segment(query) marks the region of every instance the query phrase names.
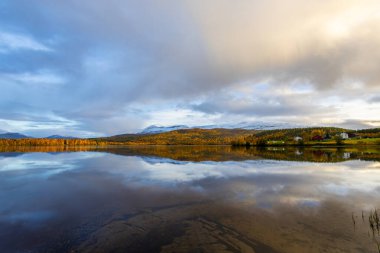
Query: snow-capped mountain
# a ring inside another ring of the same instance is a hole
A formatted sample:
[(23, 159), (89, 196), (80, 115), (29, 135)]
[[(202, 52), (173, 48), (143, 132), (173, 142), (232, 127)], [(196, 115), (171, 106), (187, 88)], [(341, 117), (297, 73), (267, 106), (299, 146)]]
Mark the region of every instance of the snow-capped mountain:
[(293, 128), (302, 127), (295, 124), (286, 123), (270, 122), (264, 122), (258, 121), (256, 122), (242, 122), (234, 124), (222, 124), (195, 126), (191, 127), (184, 125), (163, 126), (159, 126), (153, 125), (146, 128), (140, 133), (145, 134), (149, 134), (167, 132), (175, 130), (184, 129), (198, 128), (203, 129), (224, 128), (229, 129), (240, 129), (261, 130), (265, 130), (282, 129)]
[(176, 125), (170, 126), (164, 127), (166, 126), (160, 126), (152, 125), (144, 129), (141, 133), (144, 134), (149, 134), (158, 133), (167, 132), (175, 130), (184, 129), (188, 129), (189, 127), (185, 125)]
[(50, 139), (77, 139), (76, 137), (68, 136), (54, 135), (52, 135), (45, 138)]
[(221, 125), (222, 128), (226, 128), (230, 129), (237, 128), (243, 129), (260, 130), (265, 130), (282, 129), (295, 128), (300, 127), (299, 125), (287, 123), (273, 122), (266, 122), (258, 121), (256, 122), (242, 122), (235, 124), (227, 124)]

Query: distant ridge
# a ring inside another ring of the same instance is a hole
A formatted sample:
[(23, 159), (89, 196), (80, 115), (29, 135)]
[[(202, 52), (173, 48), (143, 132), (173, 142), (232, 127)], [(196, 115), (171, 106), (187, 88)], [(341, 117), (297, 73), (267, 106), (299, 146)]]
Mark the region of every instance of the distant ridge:
[(208, 129), (222, 128), (227, 129), (236, 129), (257, 130), (274, 130), (281, 129), (298, 128), (302, 127), (302, 126), (294, 124), (286, 123), (270, 122), (257, 121), (253, 122), (242, 122), (230, 124), (210, 125), (198, 126), (193, 128)]
[(258, 130), (274, 130), (278, 129), (297, 128), (302, 127), (294, 124), (285, 123), (269, 122), (264, 122), (258, 121), (256, 122), (242, 122), (234, 124), (224, 124), (206, 125), (196, 126), (190, 127), (186, 125), (182, 125), (162, 126), (152, 125), (144, 129), (140, 134), (151, 134), (169, 132), (174, 130), (191, 129), (215, 129), (219, 128), (228, 129), (235, 129)]
[[(6, 132), (8, 133), (4, 133), (0, 134), (0, 139), (21, 139), (30, 138), (34, 138), (36, 137), (29, 136), (22, 134), (18, 133)], [(70, 136), (52, 135), (51, 136), (45, 137), (42, 138), (49, 139), (81, 139), (79, 138)]]
[(144, 134), (149, 134), (160, 133), (167, 132), (175, 130), (185, 129), (189, 129), (189, 127), (185, 125), (180, 125), (166, 126), (168, 127), (162, 126), (152, 125), (146, 128), (141, 132), (139, 133)]
[(69, 136), (53, 135), (49, 136), (44, 138), (49, 139), (78, 139), (80, 138)]
[(34, 138), (29, 136), (28, 136), (18, 133), (14, 133), (9, 132), (1, 134), (0, 135), (0, 139), (17, 139), (30, 138)]

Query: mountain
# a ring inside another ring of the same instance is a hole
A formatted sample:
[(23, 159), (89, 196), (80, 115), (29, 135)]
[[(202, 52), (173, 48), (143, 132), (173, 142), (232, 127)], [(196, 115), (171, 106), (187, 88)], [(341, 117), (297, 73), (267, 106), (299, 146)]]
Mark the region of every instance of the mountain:
[(0, 139), (18, 139), (29, 138), (33, 138), (33, 137), (28, 136), (18, 133), (12, 133), (8, 132), (6, 133), (0, 134)]
[(189, 127), (185, 125), (161, 126), (152, 125), (144, 129), (140, 134), (151, 134), (169, 132), (174, 130), (189, 129), (215, 129), (219, 128), (228, 129), (235, 129), (258, 130), (272, 130), (279, 129), (298, 128), (302, 126), (294, 124), (284, 123), (270, 122), (266, 122), (256, 121), (254, 122), (243, 122), (232, 124), (225, 124), (205, 125)]
[(46, 139), (77, 139), (79, 138), (68, 136), (53, 135), (46, 137)]
[(166, 126), (168, 127), (152, 125), (144, 129), (141, 133), (142, 134), (149, 134), (160, 133), (167, 132), (175, 130), (186, 129), (190, 128), (189, 127), (185, 125), (180, 125)]
[(209, 129), (219, 128), (230, 129), (237, 129), (256, 130), (275, 130), (280, 129), (297, 128), (301, 127), (301, 126), (294, 124), (285, 123), (271, 122), (266, 122), (256, 121), (254, 122), (244, 122), (228, 124), (212, 125), (207, 125), (194, 127), (194, 128)]
[[(8, 132), (6, 133), (0, 134), (0, 139), (18, 139), (31, 138), (35, 138), (33, 137), (32, 137), (18, 133), (12, 133)], [(77, 139), (79, 138), (69, 136), (52, 135), (44, 138), (48, 139)]]

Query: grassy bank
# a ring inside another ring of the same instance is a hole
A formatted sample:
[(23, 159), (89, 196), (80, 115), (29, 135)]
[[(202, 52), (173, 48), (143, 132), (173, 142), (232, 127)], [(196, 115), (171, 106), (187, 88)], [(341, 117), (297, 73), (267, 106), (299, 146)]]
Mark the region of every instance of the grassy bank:
[(286, 141), (261, 140), (261, 141), (253, 143), (249, 142), (233, 142), (232, 145), (235, 146), (307, 146), (311, 147), (326, 146), (334, 146), (332, 147), (341, 146), (366, 146), (370, 145), (374, 146), (379, 145), (380, 147), (380, 138), (368, 138), (366, 139), (354, 139), (340, 140), (338, 143), (337, 141), (332, 139), (319, 141), (308, 141), (304, 142)]

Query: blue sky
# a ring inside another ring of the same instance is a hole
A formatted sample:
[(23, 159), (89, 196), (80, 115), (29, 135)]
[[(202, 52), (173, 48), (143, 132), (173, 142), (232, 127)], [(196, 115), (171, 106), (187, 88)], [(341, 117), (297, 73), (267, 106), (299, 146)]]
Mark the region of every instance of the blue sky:
[(150, 0), (102, 1), (1, 0), (0, 5), (0, 132), (20, 132), (36, 136), (55, 134), (83, 136), (99, 136), (138, 131), (152, 124), (164, 125), (185, 124), (192, 126), (211, 124), (226, 124), (245, 121), (285, 122), (306, 125), (331, 125), (358, 128), (379, 126), (380, 96), (380, 49), (380, 4), (378, 0), (335, 0), (329, 1), (293, 0), (214, 0), (154, 1)]

